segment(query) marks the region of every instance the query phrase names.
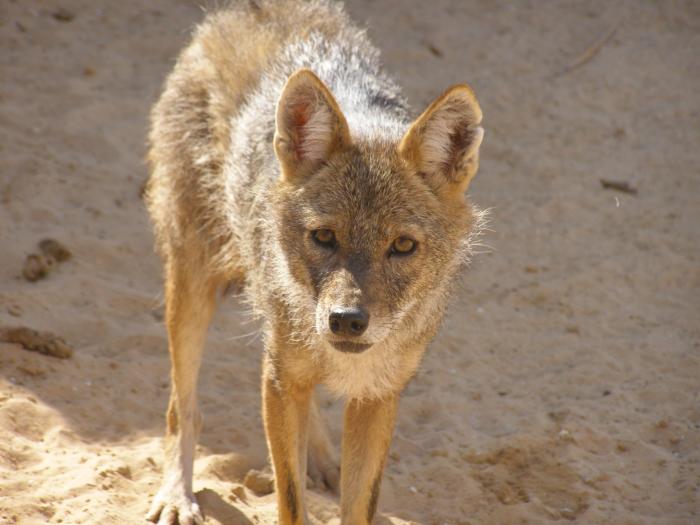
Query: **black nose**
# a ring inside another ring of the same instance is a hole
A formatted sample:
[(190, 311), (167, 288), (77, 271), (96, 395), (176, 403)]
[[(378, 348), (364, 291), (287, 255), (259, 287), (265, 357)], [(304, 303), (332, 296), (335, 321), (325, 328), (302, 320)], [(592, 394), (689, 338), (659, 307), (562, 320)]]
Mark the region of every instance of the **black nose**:
[(350, 308), (334, 308), (329, 315), (329, 326), (332, 332), (337, 335), (354, 337), (362, 335), (365, 331), (368, 325), (369, 319), (369, 314), (364, 309), (356, 307)]

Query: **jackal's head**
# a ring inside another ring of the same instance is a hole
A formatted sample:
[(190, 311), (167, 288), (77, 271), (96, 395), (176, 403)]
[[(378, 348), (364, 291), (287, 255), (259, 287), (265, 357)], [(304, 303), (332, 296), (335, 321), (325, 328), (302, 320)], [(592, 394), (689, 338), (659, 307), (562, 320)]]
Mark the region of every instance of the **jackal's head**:
[(465, 198), (465, 191), (478, 166), (478, 151), (483, 136), (481, 111), (471, 89), (465, 85), (454, 86), (431, 104), (422, 115), (399, 136), (353, 137), (343, 113), (325, 85), (311, 72), (303, 69), (289, 78), (277, 107), (275, 149), (283, 173), (275, 192), (279, 240), (291, 274), (313, 311), (315, 334), (341, 352), (361, 352), (378, 343), (407, 331), (420, 335), (412, 325), (432, 316), (440, 318), (443, 297), (453, 275), (467, 254), (469, 236), (475, 225), (475, 215)]

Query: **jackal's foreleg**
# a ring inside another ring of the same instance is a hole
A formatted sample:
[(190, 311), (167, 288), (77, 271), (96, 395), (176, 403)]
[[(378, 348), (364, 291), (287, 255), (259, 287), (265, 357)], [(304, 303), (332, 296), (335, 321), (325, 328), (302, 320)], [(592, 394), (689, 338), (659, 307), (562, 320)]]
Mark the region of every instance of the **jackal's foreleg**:
[(313, 392), (313, 385), (300, 385), (287, 378), (270, 356), (268, 351), (263, 368), (263, 416), (268, 444), (273, 463), (280, 525), (303, 525), (307, 523), (304, 501), (306, 483), (307, 463), (308, 425), (310, 403)]
[(384, 465), (391, 441), (397, 409), (398, 395), (383, 399), (362, 401), (354, 400), (348, 401), (345, 411), (341, 466), (341, 525), (367, 525), (372, 522), (376, 509)]
[(171, 261), (166, 267), (166, 320), (171, 361), (171, 393), (167, 414), (167, 428), (165, 442), (163, 483), (152, 504), (147, 518), (161, 525), (190, 525), (203, 523), (203, 517), (192, 491), (194, 451), (201, 424), (201, 418), (197, 406), (197, 381), (206, 332), (216, 304), (216, 287), (213, 281), (202, 276), (201, 268), (191, 268)]

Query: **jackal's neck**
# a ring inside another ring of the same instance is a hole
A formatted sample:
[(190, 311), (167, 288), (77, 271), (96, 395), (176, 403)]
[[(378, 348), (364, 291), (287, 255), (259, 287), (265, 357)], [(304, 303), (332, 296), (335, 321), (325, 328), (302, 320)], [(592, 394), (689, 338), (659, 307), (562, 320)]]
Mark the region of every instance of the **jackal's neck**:
[(309, 68), (325, 83), (335, 98), (347, 120), (352, 136), (359, 139), (371, 139), (398, 140), (408, 127), (410, 119), (408, 105), (397, 84), (382, 71), (378, 52), (369, 41), (364, 33), (350, 30), (341, 30), (333, 41), (319, 33), (313, 33), (290, 43), (281, 54), (278, 72), (286, 76), (301, 68)]

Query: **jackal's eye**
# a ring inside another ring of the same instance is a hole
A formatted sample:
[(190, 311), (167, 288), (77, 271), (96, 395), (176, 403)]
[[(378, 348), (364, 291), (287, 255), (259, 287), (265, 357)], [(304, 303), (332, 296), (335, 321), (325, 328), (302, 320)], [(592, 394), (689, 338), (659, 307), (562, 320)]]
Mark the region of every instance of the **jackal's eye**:
[(318, 229), (311, 232), (312, 238), (315, 243), (323, 247), (330, 248), (334, 248), (336, 245), (336, 240), (335, 235), (333, 231), (328, 229)]
[(391, 246), (390, 255), (397, 255), (401, 256), (408, 255), (414, 252), (416, 248), (416, 241), (408, 237), (402, 236), (394, 240)]

